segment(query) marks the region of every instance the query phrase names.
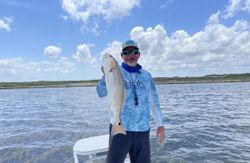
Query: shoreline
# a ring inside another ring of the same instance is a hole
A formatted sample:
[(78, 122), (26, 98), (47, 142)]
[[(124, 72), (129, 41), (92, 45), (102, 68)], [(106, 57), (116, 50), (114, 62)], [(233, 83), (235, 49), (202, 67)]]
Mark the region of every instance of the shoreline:
[[(250, 73), (246, 73), (248, 74), (233, 74), (213, 75), (209, 75), (198, 77), (159, 77), (153, 78), (156, 85), (163, 84), (183, 84), (214, 83), (223, 83), (244, 82), (250, 82)], [(0, 89), (15, 89), (34, 88), (56, 88), (77, 87), (93, 87), (97, 85), (98, 80), (88, 80), (84, 81), (45, 81), (25, 82), (0, 82)]]

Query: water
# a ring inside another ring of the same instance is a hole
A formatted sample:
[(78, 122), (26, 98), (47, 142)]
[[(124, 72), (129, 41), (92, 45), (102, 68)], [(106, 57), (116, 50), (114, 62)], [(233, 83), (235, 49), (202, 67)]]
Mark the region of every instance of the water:
[[(157, 86), (166, 129), (166, 141), (164, 145), (159, 145), (155, 136), (155, 128), (153, 119), (151, 123), (152, 127), (151, 149), (152, 163), (175, 163), (179, 162), (192, 163), (222, 163), (226, 162), (235, 163), (246, 163), (250, 161), (250, 83), (221, 83), (219, 84), (191, 84), (161, 85)], [(97, 97), (94, 87), (84, 87), (82, 88), (58, 88), (30, 89), (0, 90), (0, 162), (7, 163), (54, 162), (52, 163), (73, 162), (73, 158), (72, 149), (75, 142), (82, 138), (108, 133), (108, 106), (106, 98), (102, 99)]]

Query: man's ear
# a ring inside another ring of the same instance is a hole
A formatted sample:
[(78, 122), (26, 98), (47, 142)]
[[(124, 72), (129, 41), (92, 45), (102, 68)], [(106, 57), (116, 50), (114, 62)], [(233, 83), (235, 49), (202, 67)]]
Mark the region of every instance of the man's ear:
[(121, 54), (121, 58), (123, 58), (123, 53), (121, 51), (120, 56)]

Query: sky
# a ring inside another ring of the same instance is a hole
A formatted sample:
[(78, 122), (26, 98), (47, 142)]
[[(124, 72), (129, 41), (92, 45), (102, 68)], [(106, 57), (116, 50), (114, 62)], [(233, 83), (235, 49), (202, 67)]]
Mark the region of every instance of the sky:
[(213, 74), (246, 73), (250, 73), (250, 0), (157, 0), (153, 1), (145, 0), (33, 0), (0, 0), (0, 82), (44, 81), (75, 80), (85, 80), (100, 79), (102, 75), (100, 68), (102, 64), (102, 55), (107, 52), (111, 54), (121, 63), (122, 61), (120, 55), (122, 42), (132, 39), (138, 42), (141, 54), (139, 61), (143, 68), (149, 71), (153, 77), (198, 76)]

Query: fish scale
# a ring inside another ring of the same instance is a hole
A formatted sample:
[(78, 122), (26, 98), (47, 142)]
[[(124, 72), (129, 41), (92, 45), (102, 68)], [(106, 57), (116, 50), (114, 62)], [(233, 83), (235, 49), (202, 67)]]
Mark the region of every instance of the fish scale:
[(103, 68), (105, 76), (105, 80), (107, 88), (111, 110), (114, 116), (114, 120), (113, 125), (111, 131), (111, 135), (113, 136), (117, 134), (126, 134), (126, 132), (121, 121), (120, 117), (121, 111), (123, 107), (124, 95), (124, 81), (120, 67), (118, 63), (112, 55), (108, 53), (105, 53), (103, 57)]

